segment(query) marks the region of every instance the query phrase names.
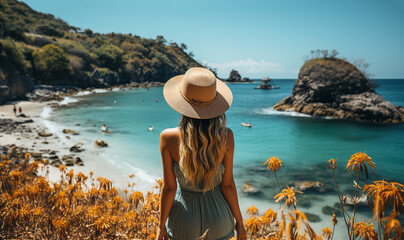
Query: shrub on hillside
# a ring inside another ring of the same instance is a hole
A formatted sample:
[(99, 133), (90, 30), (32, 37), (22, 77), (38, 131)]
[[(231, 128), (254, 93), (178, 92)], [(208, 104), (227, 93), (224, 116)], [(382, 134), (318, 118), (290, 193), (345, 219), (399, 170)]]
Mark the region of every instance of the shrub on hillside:
[(55, 82), (59, 78), (64, 78), (69, 72), (69, 60), (67, 54), (59, 47), (52, 44), (49, 44), (40, 49), (33, 52), (33, 60), (35, 72), (36, 82), (38, 83), (55, 80)]

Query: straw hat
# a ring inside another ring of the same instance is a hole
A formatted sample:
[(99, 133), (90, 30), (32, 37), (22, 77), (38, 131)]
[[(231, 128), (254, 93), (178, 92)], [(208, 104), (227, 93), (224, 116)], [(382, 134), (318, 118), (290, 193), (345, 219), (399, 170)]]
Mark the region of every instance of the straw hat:
[(216, 78), (214, 74), (206, 68), (195, 67), (189, 69), (185, 74), (176, 76), (167, 81), (164, 87), (163, 94), (164, 92), (164, 97), (169, 105), (176, 111), (185, 116), (198, 119), (207, 119), (219, 116), (229, 109), (233, 99), (232, 93), (228, 86), (220, 80)]

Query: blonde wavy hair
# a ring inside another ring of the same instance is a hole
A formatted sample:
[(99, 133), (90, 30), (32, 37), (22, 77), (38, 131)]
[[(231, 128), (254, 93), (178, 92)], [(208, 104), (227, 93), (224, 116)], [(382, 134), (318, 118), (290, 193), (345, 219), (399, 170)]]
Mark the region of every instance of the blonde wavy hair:
[(220, 163), (224, 157), (227, 149), (227, 138), (226, 115), (224, 114), (217, 117), (209, 119), (195, 119), (183, 116), (179, 125), (180, 137), (180, 141), (179, 152), (180, 158), (179, 162), (180, 168), (184, 174), (185, 178), (195, 186), (202, 184), (204, 192), (214, 188), (215, 178), (220, 173)]

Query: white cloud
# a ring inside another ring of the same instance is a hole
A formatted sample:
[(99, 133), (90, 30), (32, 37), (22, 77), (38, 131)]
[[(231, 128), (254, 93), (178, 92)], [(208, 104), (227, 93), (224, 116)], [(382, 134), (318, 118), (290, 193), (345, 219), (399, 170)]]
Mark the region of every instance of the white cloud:
[(289, 75), (294, 75), (298, 72), (296, 70), (288, 69), (284, 68), (280, 63), (273, 62), (269, 62), (264, 59), (258, 61), (251, 59), (245, 60), (239, 60), (228, 62), (217, 63), (205, 61), (204, 60), (203, 64), (217, 69), (217, 72), (220, 77), (226, 78), (229, 74), (232, 69), (238, 70), (242, 77), (259, 78), (270, 76), (271, 77), (277, 77)]

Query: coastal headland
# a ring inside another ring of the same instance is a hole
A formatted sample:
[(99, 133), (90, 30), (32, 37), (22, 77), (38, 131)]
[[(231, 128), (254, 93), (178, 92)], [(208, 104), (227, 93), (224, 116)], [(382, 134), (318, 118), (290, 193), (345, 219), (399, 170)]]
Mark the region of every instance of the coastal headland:
[(375, 92), (374, 88), (365, 74), (358, 69), (352, 64), (344, 60), (336, 58), (315, 58), (307, 61), (301, 68), (293, 89), (292, 95), (279, 101), (273, 108), (279, 111), (294, 111), (318, 117), (329, 117), (337, 119), (344, 119), (380, 123), (400, 123), (404, 122), (404, 108), (400, 106), (395, 106)]

